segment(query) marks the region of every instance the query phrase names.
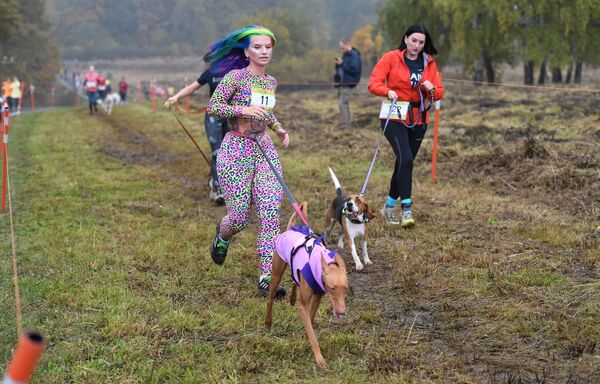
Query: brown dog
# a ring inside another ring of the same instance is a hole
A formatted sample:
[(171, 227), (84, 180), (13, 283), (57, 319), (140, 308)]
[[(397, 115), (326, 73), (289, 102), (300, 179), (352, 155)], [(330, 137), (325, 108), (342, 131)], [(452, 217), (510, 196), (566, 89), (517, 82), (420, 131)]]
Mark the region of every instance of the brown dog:
[[(290, 297), (290, 303), (294, 306), (296, 299), (296, 286), (299, 285), (300, 293), (299, 312), (317, 364), (324, 368), (328, 367), (323, 357), (313, 328), (315, 316), (323, 295), (329, 291), (331, 300), (332, 314), (338, 319), (346, 313), (345, 293), (348, 286), (347, 275), (344, 261), (338, 253), (329, 251), (317, 241), (315, 237), (291, 228), (297, 218), (295, 212), (290, 219), (287, 230), (278, 236), (276, 248), (278, 255), (273, 258), (272, 275), (265, 319), (265, 327), (270, 330), (272, 323), (272, 305), (276, 290), (289, 263), (294, 283)], [(301, 206), (305, 217), (307, 217), (307, 205), (304, 201)]]

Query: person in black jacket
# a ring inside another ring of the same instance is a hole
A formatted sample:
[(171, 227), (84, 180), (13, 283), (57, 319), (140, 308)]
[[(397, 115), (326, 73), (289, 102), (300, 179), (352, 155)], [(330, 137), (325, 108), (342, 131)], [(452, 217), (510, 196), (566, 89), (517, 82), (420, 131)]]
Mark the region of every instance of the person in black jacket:
[(351, 119), (349, 101), (353, 88), (359, 83), (361, 75), (361, 63), (360, 52), (356, 49), (352, 47), (349, 41), (343, 39), (338, 43), (343, 54), (342, 58), (335, 58), (336, 68), (335, 82), (337, 82), (340, 112), (342, 121), (345, 127), (350, 128), (351, 124)]

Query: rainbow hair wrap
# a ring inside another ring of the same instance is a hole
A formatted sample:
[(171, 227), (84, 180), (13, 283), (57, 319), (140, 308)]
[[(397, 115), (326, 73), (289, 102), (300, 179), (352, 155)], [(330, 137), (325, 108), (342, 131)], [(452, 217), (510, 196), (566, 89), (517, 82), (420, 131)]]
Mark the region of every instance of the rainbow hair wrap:
[(224, 38), (219, 40), (212, 45), (203, 57), (204, 61), (210, 64), (209, 72), (213, 75), (223, 75), (234, 69), (244, 68), (248, 64), (243, 50), (249, 47), (251, 37), (257, 35), (262, 35), (270, 37), (274, 45), (276, 41), (275, 35), (268, 29), (262, 26), (255, 26), (253, 25), (233, 31)]

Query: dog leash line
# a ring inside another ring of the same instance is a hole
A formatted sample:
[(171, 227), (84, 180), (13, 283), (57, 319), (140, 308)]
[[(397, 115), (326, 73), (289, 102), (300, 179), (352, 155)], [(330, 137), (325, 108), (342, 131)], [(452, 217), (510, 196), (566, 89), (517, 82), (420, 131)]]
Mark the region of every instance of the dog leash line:
[[(395, 107), (398, 111), (399, 116), (400, 115), (400, 111), (397, 105), (397, 100), (393, 98), (384, 127), (380, 136), (379, 142), (377, 146), (372, 160), (364, 183), (360, 193), (360, 195), (364, 195), (378, 154), (384, 135), (391, 117), (391, 113)], [(433, 102), (433, 91), (430, 91), (431, 95), (429, 106), (425, 109), (422, 92), (419, 87), (420, 102), (419, 113), (416, 122), (409, 126), (402, 121), (401, 122), (408, 128), (414, 127), (421, 117), (421, 113), (426, 114), (426, 112), (431, 106)], [(410, 104), (408, 108), (411, 108)]]
[(377, 146), (369, 168), (365, 181), (361, 190), (360, 195), (364, 195), (374, 166), (382, 141), (384, 135), (391, 117), (391, 114), (394, 108), (397, 108), (396, 104), (398, 100), (393, 99), (389, 109), (388, 115), (383, 129), (379, 139), (379, 142)]
[(285, 183), (283, 179), (270, 159), (260, 144), (258, 138), (253, 138), (261, 153), (267, 162), (275, 176), (280, 185), (286, 194), (293, 208), (300, 218), (303, 223), (308, 226), (309, 224), (307, 219), (304, 215), (299, 205), (293, 196), (291, 192)]
[(173, 115), (181, 127), (187, 135), (192, 141), (208, 165), (211, 166), (211, 162), (210, 161), (206, 155), (202, 150), (193, 137), (180, 120), (175, 113), (174, 109), (173, 111)]

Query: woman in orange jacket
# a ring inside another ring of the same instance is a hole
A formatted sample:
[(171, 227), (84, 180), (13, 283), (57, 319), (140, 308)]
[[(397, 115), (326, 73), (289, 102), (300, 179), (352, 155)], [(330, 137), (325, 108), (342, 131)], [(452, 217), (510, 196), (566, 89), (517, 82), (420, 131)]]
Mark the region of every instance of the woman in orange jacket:
[[(409, 102), (406, 117), (391, 118), (385, 131), (385, 135), (392, 147), (396, 156), (395, 168), (390, 183), (389, 195), (381, 213), (389, 224), (400, 224), (406, 228), (415, 225), (412, 210), (412, 179), (413, 163), (426, 131), (428, 118), (422, 106), (428, 104), (427, 99), (431, 97), (436, 100), (443, 98), (443, 87), (433, 56), (437, 51), (426, 27), (421, 24), (415, 24), (408, 28), (398, 49), (387, 53), (381, 58), (374, 68), (370, 78), (369, 91), (375, 95), (402, 102)], [(402, 212), (401, 221), (395, 215), (396, 201), (401, 200)], [(383, 130), (387, 117), (380, 116)]]

